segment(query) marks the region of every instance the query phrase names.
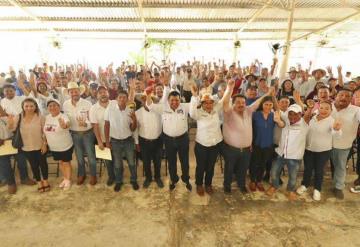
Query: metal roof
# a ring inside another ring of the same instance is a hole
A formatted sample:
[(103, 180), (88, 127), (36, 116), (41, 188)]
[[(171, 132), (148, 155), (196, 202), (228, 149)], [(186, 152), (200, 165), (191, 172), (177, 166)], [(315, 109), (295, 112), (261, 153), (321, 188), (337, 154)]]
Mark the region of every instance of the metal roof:
[[(115, 37), (127, 35), (132, 38), (143, 39), (145, 31), (149, 37), (159, 38), (182, 39), (234, 39), (236, 33), (239, 39), (248, 40), (280, 40), (285, 39), (290, 11), (290, 0), (259, 0), (255, 1), (245, 0), (0, 0), (0, 31), (21, 32), (25, 31), (34, 33), (52, 31), (63, 37), (72, 36), (74, 32), (91, 36), (98, 37), (107, 32), (106, 37)], [(295, 0), (295, 6), (292, 39), (307, 38), (312, 34), (323, 34), (334, 36), (339, 33), (353, 37), (355, 33), (359, 33), (360, 15), (360, 0)]]

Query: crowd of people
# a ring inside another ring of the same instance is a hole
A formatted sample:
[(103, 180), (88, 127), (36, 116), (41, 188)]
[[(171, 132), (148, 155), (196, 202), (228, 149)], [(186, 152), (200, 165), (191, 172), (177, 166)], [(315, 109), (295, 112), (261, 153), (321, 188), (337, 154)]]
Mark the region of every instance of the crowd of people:
[[(181, 165), (181, 179), (187, 190), (192, 191), (189, 170), (189, 122), (197, 122), (194, 152), (196, 164), (195, 175), (196, 192), (201, 196), (215, 193), (212, 184), (215, 164), (219, 156), (225, 158), (223, 192), (231, 195), (234, 180), (242, 194), (257, 191), (266, 193), (270, 197), (276, 193), (282, 184), (281, 175), (286, 165), (288, 177), (287, 191), (289, 200), (295, 200), (313, 185), (312, 198), (317, 201), (321, 200), (321, 195), (325, 166), (331, 164), (334, 197), (344, 199), (347, 160), (355, 144), (359, 145), (360, 99), (360, 77), (353, 78), (348, 71), (344, 76), (341, 65), (334, 74), (331, 67), (317, 69), (297, 67), (291, 67), (285, 75), (277, 75), (277, 61), (275, 57), (270, 68), (265, 68), (259, 60), (243, 68), (239, 62), (227, 65), (222, 61), (203, 64), (195, 60), (179, 65), (164, 60), (160, 66), (154, 62), (146, 66), (130, 65), (124, 62), (117, 68), (112, 64), (95, 72), (83, 65), (51, 66), (45, 64), (35, 67), (27, 72), (10, 68), (9, 72), (0, 74), (0, 91), (1, 95), (0, 112), (0, 144), (22, 140), (16, 155), (0, 155), (0, 182), (8, 185), (8, 192), (13, 195), (17, 189), (15, 177), (11, 164), (13, 156), (19, 171), (20, 183), (26, 185), (37, 185), (37, 189), (41, 194), (50, 190), (47, 159), (50, 154), (59, 164), (63, 179), (59, 187), (68, 191), (72, 185), (72, 164), (74, 151), (77, 165), (77, 185), (83, 185), (88, 177), (91, 186), (97, 184), (97, 162), (95, 144), (102, 150), (110, 148), (112, 160), (105, 160), (108, 175), (107, 186), (113, 186), (115, 192), (120, 191), (124, 183), (124, 161), (128, 164), (132, 189), (139, 190), (136, 157), (140, 157), (144, 167), (145, 178), (142, 186), (147, 189), (154, 180), (159, 188), (165, 187), (161, 175), (161, 162), (164, 148), (170, 177), (169, 190), (174, 190), (180, 178), (177, 171), (178, 157)], [(353, 191), (360, 192), (360, 162), (357, 158), (357, 175)], [(298, 171), (303, 162), (304, 170), (301, 185), (297, 185)], [(29, 177), (26, 163), (30, 164), (33, 178)], [(87, 174), (86, 161), (89, 169)]]

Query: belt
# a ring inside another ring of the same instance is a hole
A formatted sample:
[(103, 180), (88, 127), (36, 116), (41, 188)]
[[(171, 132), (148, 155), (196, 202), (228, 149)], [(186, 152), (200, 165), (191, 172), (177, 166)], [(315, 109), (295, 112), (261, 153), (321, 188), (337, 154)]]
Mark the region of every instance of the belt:
[(111, 137), (111, 140), (120, 141), (125, 141), (133, 139), (132, 138), (132, 136), (130, 136), (124, 139), (118, 139)]
[(185, 132), (185, 133), (179, 136), (174, 137), (170, 136), (169, 136), (164, 133), (164, 137), (165, 137), (169, 139), (180, 139), (188, 135), (188, 132)]
[(159, 140), (159, 138), (153, 139), (147, 139), (143, 137), (139, 136), (139, 138), (146, 142), (154, 142)]
[(240, 148), (232, 146), (226, 143), (224, 144), (229, 147), (240, 151), (241, 152), (250, 151), (250, 146), (248, 147)]
[(71, 133), (82, 135), (89, 133), (89, 132), (93, 130), (91, 129), (84, 131), (75, 131), (71, 130)]

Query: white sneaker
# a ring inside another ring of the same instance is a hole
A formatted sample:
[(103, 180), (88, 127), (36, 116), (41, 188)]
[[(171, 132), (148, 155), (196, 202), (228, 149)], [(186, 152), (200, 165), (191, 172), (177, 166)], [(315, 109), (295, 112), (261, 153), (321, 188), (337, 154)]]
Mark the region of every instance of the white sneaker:
[(315, 189), (314, 188), (313, 195), (313, 200), (318, 201), (322, 200), (321, 199), (321, 195), (320, 191), (319, 191)]
[(65, 184), (63, 188), (65, 190), (69, 190), (71, 187), (71, 181), (67, 180), (66, 179)]
[(64, 188), (66, 182), (65, 179), (60, 183), (59, 188)]
[(307, 188), (303, 185), (301, 185), (296, 191), (297, 194), (300, 195), (304, 194), (307, 190)]

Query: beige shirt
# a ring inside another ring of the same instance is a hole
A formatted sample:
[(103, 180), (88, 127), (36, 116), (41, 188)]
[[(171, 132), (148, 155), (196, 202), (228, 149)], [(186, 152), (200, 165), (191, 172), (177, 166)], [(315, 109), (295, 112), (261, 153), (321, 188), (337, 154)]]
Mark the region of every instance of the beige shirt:
[(34, 116), (31, 121), (32, 122), (25, 122), (23, 116), (22, 117), (20, 125), (20, 131), (23, 143), (23, 147), (22, 150), (27, 151), (33, 151), (40, 150), (43, 144), (43, 131), (45, 120), (44, 116), (38, 115), (34, 115)]
[(255, 110), (255, 106), (251, 105), (247, 107), (244, 112), (242, 116), (237, 113), (231, 108), (228, 112), (224, 112), (224, 116), (223, 133), (224, 141), (229, 145), (238, 148), (243, 148), (250, 147), (252, 143), (253, 134), (252, 127), (252, 114)]

